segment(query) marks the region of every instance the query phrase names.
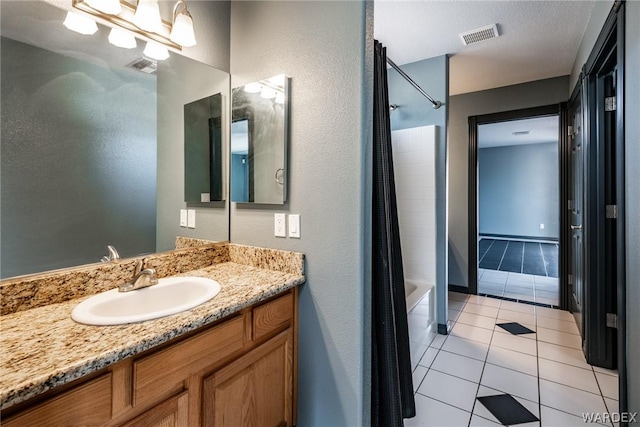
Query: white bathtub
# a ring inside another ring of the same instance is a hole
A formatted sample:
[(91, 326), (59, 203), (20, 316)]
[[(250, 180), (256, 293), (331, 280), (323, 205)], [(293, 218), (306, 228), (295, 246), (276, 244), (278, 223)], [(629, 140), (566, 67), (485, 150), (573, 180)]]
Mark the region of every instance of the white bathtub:
[(424, 298), (428, 298), (429, 316), (433, 316), (435, 320), (435, 289), (434, 285), (424, 281), (412, 279), (405, 279), (405, 290), (407, 311), (409, 311)]

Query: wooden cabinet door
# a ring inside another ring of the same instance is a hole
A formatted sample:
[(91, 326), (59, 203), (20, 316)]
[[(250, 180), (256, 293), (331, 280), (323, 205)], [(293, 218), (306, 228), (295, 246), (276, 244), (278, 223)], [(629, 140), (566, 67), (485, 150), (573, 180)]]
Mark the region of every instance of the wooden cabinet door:
[(218, 427), (270, 427), (291, 426), (293, 417), (293, 329), (289, 328), (224, 368), (204, 379), (202, 400), (203, 408), (203, 425)]
[(123, 427), (189, 427), (188, 410), (189, 405), (188, 398), (188, 392), (185, 391), (155, 406), (127, 423), (123, 424)]
[(72, 388), (65, 392), (51, 398), (38, 405), (23, 411), (15, 416), (2, 420), (2, 427), (27, 427), (36, 426), (43, 427), (50, 426), (54, 427), (61, 426), (92, 426), (101, 425), (109, 421), (111, 417), (112, 399), (111, 393), (112, 389), (112, 378), (110, 372)]

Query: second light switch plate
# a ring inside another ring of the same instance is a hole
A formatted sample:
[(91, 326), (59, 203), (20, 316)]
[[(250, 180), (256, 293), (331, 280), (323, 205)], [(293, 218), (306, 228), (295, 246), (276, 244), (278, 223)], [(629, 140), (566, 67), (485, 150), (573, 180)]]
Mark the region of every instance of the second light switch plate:
[(187, 222), (188, 228), (196, 228), (196, 211), (192, 209), (189, 209), (187, 212)]
[(290, 214), (288, 219), (289, 233), (289, 237), (294, 238), (299, 238), (301, 237), (300, 228), (300, 215), (298, 214)]

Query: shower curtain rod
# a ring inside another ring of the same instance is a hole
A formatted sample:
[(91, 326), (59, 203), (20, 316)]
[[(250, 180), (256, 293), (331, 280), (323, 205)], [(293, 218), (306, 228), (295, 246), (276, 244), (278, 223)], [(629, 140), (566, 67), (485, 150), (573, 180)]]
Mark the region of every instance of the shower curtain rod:
[(387, 56), (386, 60), (389, 65), (393, 68), (404, 78), (417, 90), (433, 104), (433, 108), (436, 109), (440, 108), (442, 104), (440, 101), (435, 100), (428, 94), (410, 77), (398, 66)]

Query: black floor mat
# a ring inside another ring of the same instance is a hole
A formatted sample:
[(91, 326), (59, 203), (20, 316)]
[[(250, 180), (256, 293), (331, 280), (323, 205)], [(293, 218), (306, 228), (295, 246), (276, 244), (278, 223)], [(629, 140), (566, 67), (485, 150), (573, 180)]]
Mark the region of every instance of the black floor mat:
[(502, 240), (495, 240), (491, 246), (480, 261), (480, 268), (490, 269), (494, 270), (498, 270), (503, 256), (508, 243), (508, 241)]
[(535, 333), (535, 332), (524, 326), (516, 322), (510, 322), (508, 323), (501, 323), (495, 324), (498, 326), (514, 335), (527, 334), (531, 333)]
[(538, 421), (540, 420), (512, 396), (508, 394), (501, 395), (487, 396), (477, 398), (503, 425), (510, 426), (525, 423)]
[(485, 269), (495, 270), (558, 278), (558, 243), (550, 243), (526, 242), (514, 240), (499, 240), (488, 238), (481, 238), (478, 247), (479, 267)]
[(500, 266), (500, 271), (514, 272), (521, 273), (522, 269), (523, 257), (523, 251), (524, 243), (517, 241), (509, 241), (503, 257), (502, 262)]

